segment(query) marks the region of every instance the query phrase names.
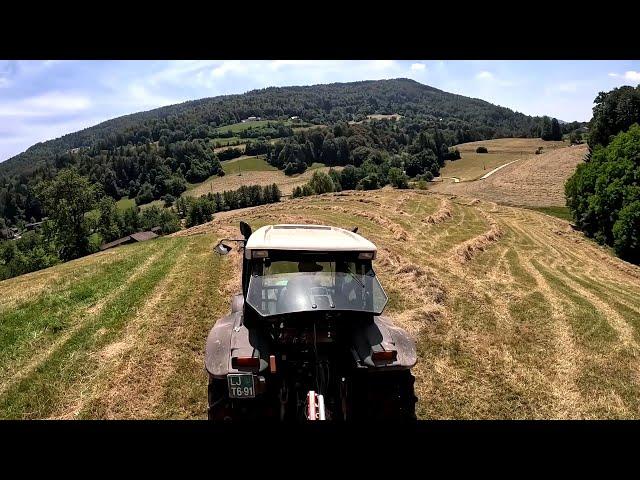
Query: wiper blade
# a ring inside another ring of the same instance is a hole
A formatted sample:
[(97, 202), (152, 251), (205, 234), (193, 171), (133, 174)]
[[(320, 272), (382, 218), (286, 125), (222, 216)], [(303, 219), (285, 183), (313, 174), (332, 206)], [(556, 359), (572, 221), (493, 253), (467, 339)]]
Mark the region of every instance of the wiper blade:
[(363, 288), (365, 288), (365, 286), (363, 282), (350, 270), (348, 266), (345, 267), (347, 274), (348, 272), (355, 281)]

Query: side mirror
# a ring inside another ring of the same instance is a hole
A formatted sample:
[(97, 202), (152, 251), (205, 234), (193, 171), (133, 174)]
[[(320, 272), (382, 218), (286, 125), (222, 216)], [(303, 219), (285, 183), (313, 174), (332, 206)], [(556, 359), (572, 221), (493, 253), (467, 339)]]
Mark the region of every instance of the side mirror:
[(355, 227), (351, 230), (353, 233), (357, 233), (358, 229), (357, 225), (356, 227)]
[(250, 226), (245, 222), (241, 221), (240, 224), (240, 230), (245, 240), (248, 240), (252, 233), (252, 230)]
[(220, 242), (215, 246), (214, 251), (220, 255), (227, 255), (232, 249), (233, 248)]

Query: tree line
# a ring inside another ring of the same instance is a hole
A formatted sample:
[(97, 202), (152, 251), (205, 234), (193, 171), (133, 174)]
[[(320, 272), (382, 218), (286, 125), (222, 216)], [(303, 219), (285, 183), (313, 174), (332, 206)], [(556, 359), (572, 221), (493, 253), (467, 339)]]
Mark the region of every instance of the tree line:
[(585, 160), (568, 180), (565, 186), (566, 200), (576, 225), (588, 236), (603, 244), (611, 246), (620, 257), (631, 262), (640, 264), (640, 87), (625, 86), (606, 92), (601, 92), (596, 98), (587, 141), (590, 149)]
[(77, 168), (68, 168), (60, 171), (56, 177), (42, 182), (34, 187), (34, 193), (48, 216), (39, 229), (26, 232), (17, 240), (0, 241), (0, 280), (37, 270), (96, 252), (102, 244), (141, 231), (159, 227), (161, 234), (169, 234), (181, 229), (183, 221), (189, 227), (210, 221), (216, 212), (276, 202), (280, 201), (281, 193), (277, 185), (259, 185), (243, 186), (238, 189), (204, 196), (199, 198), (179, 197), (173, 207), (163, 208), (153, 205), (142, 209), (137, 206), (120, 211), (114, 199), (104, 193), (100, 185), (91, 182), (88, 177), (81, 175)]

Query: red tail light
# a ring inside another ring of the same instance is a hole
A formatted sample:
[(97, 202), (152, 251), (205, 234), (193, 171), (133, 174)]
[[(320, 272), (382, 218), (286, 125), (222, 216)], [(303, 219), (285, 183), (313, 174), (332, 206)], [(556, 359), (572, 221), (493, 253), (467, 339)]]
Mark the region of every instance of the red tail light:
[(372, 357), (373, 362), (379, 361), (388, 361), (386, 362), (395, 361), (397, 358), (397, 351), (393, 350), (389, 350), (387, 351), (381, 351), (373, 352)]
[(260, 359), (255, 357), (232, 357), (232, 367), (238, 369), (236, 368), (241, 368), (258, 369), (260, 365)]

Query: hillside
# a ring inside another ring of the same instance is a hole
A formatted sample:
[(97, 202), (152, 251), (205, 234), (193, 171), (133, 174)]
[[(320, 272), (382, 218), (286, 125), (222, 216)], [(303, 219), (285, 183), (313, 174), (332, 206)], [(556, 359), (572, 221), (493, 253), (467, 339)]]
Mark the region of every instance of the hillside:
[(219, 238), (237, 235), (238, 220), (249, 221), (254, 227), (275, 222), (316, 222), (348, 227), (358, 225), (361, 233), (380, 247), (376, 268), (390, 300), (387, 312), (418, 339), (419, 359), (415, 371), (419, 418), (640, 418), (640, 268), (625, 263), (571, 229), (567, 222), (533, 211), (474, 199), (384, 188), (378, 191), (329, 194), (217, 215), (214, 221), (157, 241), (121, 247), (0, 283), (1, 346), (0, 351), (0, 418), (206, 418), (206, 377), (203, 367), (204, 342), (210, 326), (229, 309), (229, 296), (239, 288), (239, 254), (217, 257), (211, 250)]
[(34, 190), (36, 183), (55, 177), (60, 170), (73, 167), (116, 201), (124, 197), (138, 198), (137, 203), (142, 204), (170, 195), (175, 198), (185, 191), (186, 186), (223, 173), (220, 162), (231, 158), (219, 147), (239, 145), (249, 155), (267, 155), (271, 164), (288, 173), (303, 173), (307, 165), (319, 162), (328, 166), (352, 163), (357, 166), (372, 155), (425, 154), (417, 161), (421, 170), (429, 169), (436, 173), (450, 145), (499, 136), (535, 136), (541, 127), (540, 120), (479, 100), (452, 94), (406, 79), (397, 79), (299, 87), (268, 88), (241, 94), (203, 99), (120, 117), (63, 137), (35, 145), (23, 153), (0, 164), (0, 218), (8, 225), (40, 220), (46, 215)]
[(409, 79), (396, 79), (293, 87), (271, 87), (240, 94), (201, 99), (119, 117), (59, 138), (34, 145), (24, 152), (0, 164), (0, 175), (27, 173), (52, 156), (77, 148), (114, 141), (123, 146), (129, 141), (159, 140), (162, 127), (172, 131), (182, 130), (185, 134), (197, 138), (200, 127), (205, 127), (205, 137), (209, 129), (236, 123), (250, 116), (269, 118), (285, 118), (298, 115), (302, 120), (312, 123), (346, 121), (377, 114), (397, 114), (414, 118), (422, 116), (435, 120), (442, 117), (445, 123), (452, 122), (459, 128), (474, 126), (480, 129), (483, 137), (514, 135), (518, 133), (530, 134), (533, 118), (484, 101), (445, 92)]
[[(488, 160), (486, 170), (481, 169), (484, 157), (492, 157), (488, 154), (462, 153), (463, 159), (452, 162), (443, 169), (443, 176), (460, 176), (462, 181), (455, 183), (446, 177), (441, 183), (435, 183), (429, 188), (434, 192), (475, 197), (481, 199), (513, 205), (540, 207), (565, 207), (564, 184), (582, 161), (587, 151), (587, 145), (564, 146), (560, 143), (549, 146), (547, 142), (524, 139), (531, 143), (531, 148), (522, 151), (514, 150), (501, 152), (495, 145), (513, 144), (512, 139), (503, 139), (490, 142), (477, 142), (489, 146), (489, 152), (497, 152), (493, 159), (499, 159), (495, 164)], [(544, 145), (544, 153), (537, 155), (532, 153), (533, 145)], [(484, 179), (479, 178), (500, 165), (507, 165)]]

